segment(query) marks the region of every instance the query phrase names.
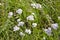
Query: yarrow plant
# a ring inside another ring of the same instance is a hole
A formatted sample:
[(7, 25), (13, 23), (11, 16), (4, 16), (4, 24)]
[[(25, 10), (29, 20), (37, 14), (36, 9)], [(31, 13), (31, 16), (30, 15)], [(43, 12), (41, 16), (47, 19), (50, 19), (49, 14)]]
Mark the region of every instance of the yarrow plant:
[(59, 7), (60, 1), (58, 0), (54, 1), (56, 0), (48, 0), (50, 1), (46, 0), (41, 1), (43, 0), (8, 0), (10, 1), (6, 0), (0, 0), (0, 40), (59, 40), (60, 36), (59, 37), (60, 33), (60, 25), (59, 27), (60, 23), (60, 13), (59, 15), (60, 12)]

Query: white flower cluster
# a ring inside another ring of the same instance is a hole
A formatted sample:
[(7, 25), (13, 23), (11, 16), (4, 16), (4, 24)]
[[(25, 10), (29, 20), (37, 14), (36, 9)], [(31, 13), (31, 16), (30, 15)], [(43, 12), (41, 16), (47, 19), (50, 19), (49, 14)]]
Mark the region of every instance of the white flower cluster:
[(47, 28), (49, 29), (44, 29), (45, 33), (50, 36), (52, 31), (51, 28), (55, 29), (56, 31), (58, 27), (58, 25), (59, 24), (55, 23), (50, 25), (52, 26)]
[(27, 20), (34, 20), (34, 16), (33, 15), (29, 15), (27, 18)]
[(37, 23), (32, 23), (32, 27), (36, 27), (37, 25)]
[[(56, 31), (58, 27), (58, 25), (59, 24), (55, 23), (50, 25), (52, 26), (47, 28), (49, 29), (44, 29), (44, 32), (48, 35), (50, 36), (52, 31), (51, 28), (55, 29)], [(22, 26), (23, 27), (25, 23), (22, 21), (20, 20), (22, 19), (17, 19), (18, 24), (16, 24), (18, 25), (13, 27), (13, 31), (17, 31), (21, 29), (20, 28), (19, 26)], [(33, 13), (25, 18), (28, 20), (33, 21), (36, 19), (34, 17), (35, 13)], [(43, 7), (41, 5), (37, 3), (35, 3), (31, 4), (32, 7), (38, 9)], [(19, 36), (25, 36), (25, 33), (28, 33), (26, 34), (31, 34), (31, 30), (29, 29), (25, 29), (25, 32), (24, 34), (23, 32), (18, 33), (21, 35)], [(16, 9), (16, 13), (21, 15), (23, 12), (23, 10), (22, 9), (18, 9), (17, 11)], [(8, 18), (11, 18), (13, 16), (13, 12), (9, 12), (8, 14)], [(37, 23), (32, 23), (32, 27), (37, 27)], [(47, 17), (47, 18), (51, 19), (51, 16), (50, 18), (48, 14)], [(45, 38), (46, 37), (42, 38), (45, 39)], [(60, 20), (60, 17), (58, 17), (59, 18)]]
[(8, 14), (8, 18), (11, 18), (13, 14), (13, 12), (9, 12)]
[(22, 9), (18, 9), (16, 12), (16, 13), (21, 14), (22, 14), (23, 9), (22, 11)]
[(37, 9), (42, 8), (41, 4), (36, 3), (32, 3), (31, 5), (32, 7)]
[(13, 29), (13, 31), (18, 31), (20, 28), (17, 26), (16, 25)]
[[(23, 27), (25, 23), (22, 21), (21, 21), (20, 17), (19, 19), (17, 19), (18, 24), (16, 24), (18, 25), (13, 27), (13, 31), (17, 31), (21, 28), (18, 27), (21, 26)], [(23, 32), (18, 33), (21, 35), (19, 36), (25, 36), (25, 33), (28, 33), (26, 34), (31, 34), (31, 30), (29, 29), (25, 29), (25, 32), (24, 34)], [(34, 20), (34, 13), (33, 13), (26, 18), (26, 19), (32, 21)], [(16, 12), (16, 13), (21, 14), (22, 14), (22, 9), (18, 9)], [(7, 16), (12, 17), (13, 13), (14, 12), (9, 12), (9, 15)], [(32, 27), (36, 27), (37, 25), (37, 23), (32, 23)]]
[[(22, 14), (23, 9), (22, 11), (22, 9), (19, 9), (15, 11), (17, 12), (15, 13)], [(8, 14), (8, 18), (11, 18), (13, 14), (13, 12), (9, 12)]]
[(18, 26), (23, 26), (24, 25), (24, 21), (23, 23), (22, 21), (18, 23)]
[(26, 33), (31, 34), (31, 30), (30, 29), (26, 29), (25, 31)]
[(57, 30), (58, 26), (58, 24), (56, 23), (52, 24), (51, 23), (51, 27), (56, 30)]
[(51, 30), (50, 26), (48, 29), (44, 29), (45, 33), (50, 36), (52, 31)]

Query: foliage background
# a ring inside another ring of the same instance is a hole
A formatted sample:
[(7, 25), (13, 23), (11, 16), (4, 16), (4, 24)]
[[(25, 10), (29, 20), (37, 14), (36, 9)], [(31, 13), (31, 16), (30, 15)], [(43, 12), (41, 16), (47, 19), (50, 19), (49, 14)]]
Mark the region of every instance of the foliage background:
[[(0, 40), (43, 40), (43, 37), (46, 37), (46, 40), (60, 40), (60, 24), (60, 20), (58, 20), (58, 16), (60, 16), (60, 0), (0, 0), (0, 4), (1, 2), (2, 4), (0, 7)], [(28, 25), (29, 26), (28, 29), (29, 27), (32, 31), (32, 33), (33, 34), (29, 35), (27, 33), (25, 37), (21, 37), (19, 34), (20, 31), (25, 31), (23, 30), (27, 28), (25, 25), (23, 29), (22, 27), (18, 32), (14, 32), (13, 30), (13, 26), (17, 24), (16, 19), (16, 17), (22, 18), (22, 21), (26, 22), (26, 17), (32, 13), (33, 12), (36, 14), (35, 17), (36, 18), (35, 21), (31, 21), (30, 23), (30, 20)], [(51, 23), (55, 22), (53, 23), (58, 23), (59, 25), (59, 26), (58, 30), (53, 30), (52, 28), (53, 33), (52, 34), (54, 35), (50, 36), (46, 35), (43, 31), (42, 28), (46, 28), (50, 26), (50, 23)], [(42, 6), (42, 10), (33, 9), (30, 5), (32, 3), (40, 3)], [(15, 11), (20, 8), (23, 9), (23, 14), (21, 15), (16, 14), (18, 15), (16, 16), (15, 17), (16, 13)], [(37, 22), (38, 24), (39, 25), (35, 28), (32, 28), (31, 25), (29, 25), (30, 24), (33, 22)], [(14, 12), (14, 16), (10, 19), (8, 17), (8, 12), (10, 12), (10, 11)], [(52, 18), (53, 22), (51, 22), (50, 21), (49, 18), (48, 20), (46, 16), (47, 14)]]

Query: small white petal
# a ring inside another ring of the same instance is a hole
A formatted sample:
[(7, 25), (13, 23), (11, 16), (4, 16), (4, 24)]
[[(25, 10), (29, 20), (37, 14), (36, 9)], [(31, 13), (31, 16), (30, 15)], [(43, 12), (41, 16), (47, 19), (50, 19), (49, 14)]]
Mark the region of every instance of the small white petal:
[(8, 14), (8, 18), (12, 17), (13, 13), (14, 12), (9, 12)]
[(36, 27), (37, 25), (37, 23), (33, 23), (32, 26), (32, 27)]
[(56, 23), (52, 24), (51, 23), (51, 27), (56, 30), (57, 30), (58, 26), (58, 24)]
[(20, 32), (20, 36), (24, 36), (26, 35), (22, 32)]
[(31, 34), (31, 30), (30, 29), (26, 29), (25, 31), (26, 33)]
[(23, 9), (22, 11), (22, 9), (18, 9), (16, 12), (16, 13), (21, 14), (22, 14)]
[(34, 20), (34, 16), (33, 15), (29, 15), (27, 18), (27, 20)]
[(18, 23), (18, 26), (23, 26), (24, 25), (24, 21), (23, 23), (22, 21)]
[(17, 22), (20, 22), (21, 19), (17, 19)]
[(20, 28), (16, 26), (12, 29), (15, 29), (12, 31), (18, 31)]

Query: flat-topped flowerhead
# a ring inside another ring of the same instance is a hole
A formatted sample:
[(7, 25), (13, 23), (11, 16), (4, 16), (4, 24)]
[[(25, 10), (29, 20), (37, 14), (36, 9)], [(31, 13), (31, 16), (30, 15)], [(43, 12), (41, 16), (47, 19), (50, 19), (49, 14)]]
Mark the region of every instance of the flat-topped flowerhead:
[(22, 21), (18, 23), (18, 26), (23, 26), (24, 24), (24, 22)]
[(51, 27), (56, 30), (57, 30), (58, 26), (58, 24), (56, 23), (52, 24), (51, 23)]
[(30, 29), (26, 29), (25, 31), (26, 33), (31, 34), (31, 30)]
[(44, 29), (45, 33), (49, 36), (51, 35), (51, 31), (52, 33), (50, 26), (48, 29)]
[(22, 11), (22, 9), (18, 9), (16, 12), (16, 13), (21, 14), (22, 14), (23, 9)]
[(12, 17), (13, 13), (14, 12), (9, 12), (8, 14), (8, 18)]
[(33, 15), (29, 15), (27, 18), (27, 20), (34, 20), (34, 16)]
[(21, 35), (19, 36), (24, 36), (26, 35), (22, 32), (18, 33)]
[(20, 22), (21, 19), (17, 19), (17, 22)]
[(36, 27), (37, 25), (37, 23), (32, 23), (32, 27)]
[(13, 26), (13, 31), (18, 31), (20, 28), (16, 26), (14, 28)]
[(32, 7), (37, 9), (42, 8), (41, 4), (37, 3), (32, 3), (31, 5)]

